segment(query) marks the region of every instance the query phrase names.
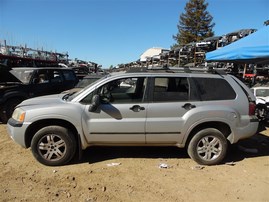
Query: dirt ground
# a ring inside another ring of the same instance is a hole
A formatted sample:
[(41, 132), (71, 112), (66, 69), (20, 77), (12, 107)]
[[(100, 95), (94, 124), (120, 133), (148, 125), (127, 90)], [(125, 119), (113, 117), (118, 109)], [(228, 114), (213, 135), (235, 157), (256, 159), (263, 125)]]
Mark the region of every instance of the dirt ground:
[(0, 201), (83, 201), (125, 201), (155, 201), (223, 201), (256, 201), (269, 202), (269, 129), (265, 130), (249, 139), (241, 142), (233, 147), (222, 165), (212, 166), (200, 166), (190, 159), (184, 149), (161, 147), (93, 147), (84, 152), (82, 161), (75, 161), (68, 165), (59, 167), (47, 167), (37, 162), (32, 155), (30, 149), (23, 149), (10, 139), (6, 131), (6, 125), (0, 123)]

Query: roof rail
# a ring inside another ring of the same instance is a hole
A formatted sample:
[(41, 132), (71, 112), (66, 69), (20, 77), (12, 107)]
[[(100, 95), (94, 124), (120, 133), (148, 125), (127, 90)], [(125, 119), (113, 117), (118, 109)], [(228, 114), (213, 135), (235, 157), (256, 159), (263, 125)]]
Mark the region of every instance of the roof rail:
[(228, 73), (226, 73), (224, 68), (212, 68), (214, 67), (201, 68), (193, 67), (195, 68), (187, 67), (169, 67), (165, 66), (163, 67), (160, 66), (156, 67), (134, 67), (130, 68), (125, 72), (129, 73), (142, 72), (159, 71), (164, 71), (170, 73), (175, 73), (179, 72), (190, 73), (200, 72), (216, 74), (222, 75), (226, 75)]
[(130, 67), (132, 68), (128, 68), (126, 71), (126, 73), (130, 73), (143, 72), (147, 72), (148, 68), (146, 67)]
[(185, 72), (187, 73), (191, 73), (196, 71), (197, 72), (203, 72), (222, 75), (227, 75), (227, 73), (226, 73), (224, 68), (217, 68), (209, 67), (201, 68), (197, 68), (183, 67)]

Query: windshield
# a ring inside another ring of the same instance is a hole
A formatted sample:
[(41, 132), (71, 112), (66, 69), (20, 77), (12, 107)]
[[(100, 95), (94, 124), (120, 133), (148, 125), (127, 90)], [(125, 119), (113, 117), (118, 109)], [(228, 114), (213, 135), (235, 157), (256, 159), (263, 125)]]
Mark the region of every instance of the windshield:
[(257, 89), (256, 92), (256, 96), (259, 97), (265, 97), (269, 96), (269, 89)]
[[(69, 101), (70, 101), (85, 91), (89, 88), (91, 87), (102, 80), (108, 77), (108, 75), (107, 75), (103, 77), (90, 84), (84, 88), (83, 88), (75, 93), (74, 94), (70, 94), (68, 98), (67, 99)], [(64, 98), (66, 99), (66, 97)]]
[(14, 75), (17, 79), (21, 81), (22, 83), (27, 84), (29, 83), (33, 73), (33, 70), (19, 69), (14, 69), (10, 70), (10, 73)]
[(78, 85), (77, 83), (76, 87), (81, 88), (83, 88), (96, 81), (101, 78), (96, 77), (93, 77), (91, 78), (84, 78), (78, 82)]

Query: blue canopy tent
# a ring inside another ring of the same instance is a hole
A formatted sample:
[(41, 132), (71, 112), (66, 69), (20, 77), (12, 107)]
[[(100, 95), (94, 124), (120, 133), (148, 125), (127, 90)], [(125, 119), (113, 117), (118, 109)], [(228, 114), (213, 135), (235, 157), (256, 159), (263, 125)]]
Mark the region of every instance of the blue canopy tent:
[(206, 61), (210, 62), (211, 61), (227, 62), (240, 63), (265, 64), (269, 64), (269, 26), (265, 26), (259, 30), (243, 38), (224, 47), (210, 52), (206, 53)]

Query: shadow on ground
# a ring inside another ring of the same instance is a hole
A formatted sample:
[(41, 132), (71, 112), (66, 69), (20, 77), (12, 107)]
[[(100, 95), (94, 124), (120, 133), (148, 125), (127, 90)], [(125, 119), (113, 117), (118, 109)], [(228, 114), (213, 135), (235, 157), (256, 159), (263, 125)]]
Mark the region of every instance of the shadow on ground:
[(80, 163), (84, 163), (87, 162), (91, 164), (94, 163), (109, 160), (120, 158), (143, 158), (156, 159), (161, 158), (165, 159), (178, 158), (180, 159), (189, 158), (187, 153), (185, 149), (183, 149), (175, 147), (127, 147), (123, 146), (125, 147), (91, 147), (84, 151)]
[[(87, 163), (91, 164), (108, 160), (111, 160), (119, 158), (135, 158), (156, 159), (160, 158), (165, 159), (178, 158), (179, 160), (189, 158), (186, 149), (174, 147), (91, 147), (83, 152), (81, 161), (72, 162), (71, 164)], [(269, 136), (258, 133), (252, 137), (241, 141), (234, 145), (230, 146), (228, 154), (223, 163), (238, 162), (243, 160), (247, 158), (254, 158), (264, 156), (269, 156)]]
[(269, 156), (269, 136), (264, 135), (260, 133), (259, 133), (250, 138), (243, 140), (236, 144), (231, 146), (231, 147), (227, 156), (226, 161), (227, 162), (237, 162), (241, 161), (246, 158), (253, 158), (265, 156)]

